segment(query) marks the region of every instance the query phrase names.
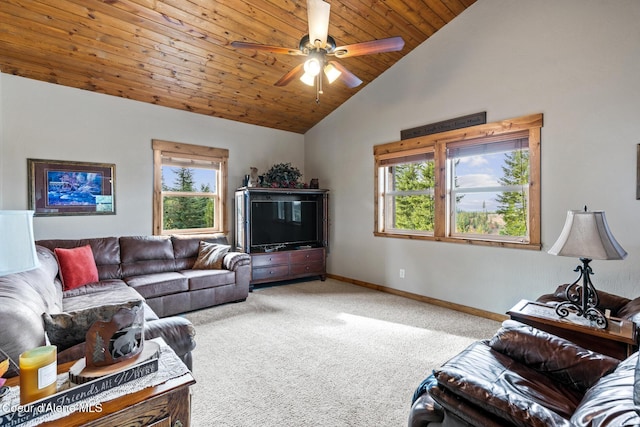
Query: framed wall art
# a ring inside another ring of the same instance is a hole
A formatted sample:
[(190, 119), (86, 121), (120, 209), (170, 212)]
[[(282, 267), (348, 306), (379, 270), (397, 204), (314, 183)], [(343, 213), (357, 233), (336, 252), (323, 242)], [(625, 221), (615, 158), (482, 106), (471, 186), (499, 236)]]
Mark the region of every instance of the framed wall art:
[(36, 216), (87, 215), (96, 215), (115, 214), (115, 165), (113, 164), (50, 160), (28, 159), (29, 209), (34, 210)]

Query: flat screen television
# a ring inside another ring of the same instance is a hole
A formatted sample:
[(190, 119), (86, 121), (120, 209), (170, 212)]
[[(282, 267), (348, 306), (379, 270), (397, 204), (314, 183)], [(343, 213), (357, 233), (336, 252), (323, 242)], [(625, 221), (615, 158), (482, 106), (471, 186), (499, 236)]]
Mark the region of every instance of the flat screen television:
[(316, 200), (253, 200), (251, 204), (250, 218), (251, 230), (251, 246), (304, 245), (317, 243), (319, 239), (318, 230), (318, 206)]

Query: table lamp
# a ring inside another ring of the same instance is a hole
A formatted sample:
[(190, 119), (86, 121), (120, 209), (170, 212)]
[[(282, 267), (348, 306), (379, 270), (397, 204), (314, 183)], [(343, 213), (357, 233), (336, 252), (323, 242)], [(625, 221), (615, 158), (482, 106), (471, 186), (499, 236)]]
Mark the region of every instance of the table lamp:
[(597, 292), (590, 279), (593, 272), (589, 264), (593, 259), (608, 260), (620, 260), (625, 258), (627, 253), (619, 244), (613, 236), (608, 226), (604, 211), (588, 211), (586, 205), (584, 211), (574, 210), (568, 212), (564, 227), (559, 237), (548, 253), (553, 255), (574, 257), (578, 257), (583, 264), (576, 267), (575, 272), (580, 272), (578, 279), (566, 288), (566, 301), (557, 305), (556, 312), (561, 318), (567, 317), (571, 311), (589, 320), (598, 328), (605, 329), (608, 323), (607, 318), (597, 307), (599, 303)]
[[(39, 266), (35, 245), (33, 230), (33, 219), (34, 211), (18, 210), (0, 210), (0, 276), (4, 276), (10, 274), (34, 269)], [(0, 361), (7, 357), (17, 374), (19, 370), (17, 363), (6, 354), (0, 347)]]
[(33, 228), (33, 219), (34, 211), (0, 210), (0, 276), (30, 270), (36, 268), (39, 264), (35, 248)]

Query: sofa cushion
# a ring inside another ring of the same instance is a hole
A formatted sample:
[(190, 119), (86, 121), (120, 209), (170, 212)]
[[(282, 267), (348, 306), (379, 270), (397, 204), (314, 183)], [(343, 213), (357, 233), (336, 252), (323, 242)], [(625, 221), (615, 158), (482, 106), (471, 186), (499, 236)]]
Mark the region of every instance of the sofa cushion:
[(634, 426), (640, 425), (640, 417), (637, 412), (634, 400), (635, 371), (638, 360), (638, 352), (621, 362), (614, 372), (600, 379), (585, 395), (582, 401), (571, 418), (572, 426), (579, 427)]
[(55, 248), (54, 252), (58, 261), (60, 269), (60, 276), (65, 290), (77, 288), (93, 282), (98, 282), (98, 273), (92, 250), (89, 245), (83, 246), (71, 249)]
[(198, 256), (193, 266), (193, 269), (221, 269), (224, 257), (230, 250), (230, 245), (224, 245), (202, 241), (199, 243), (199, 249)]
[(150, 274), (124, 278), (126, 283), (137, 291), (145, 298), (152, 298), (172, 294), (188, 291), (189, 290), (187, 277), (178, 272), (166, 272), (162, 273)]
[(67, 312), (80, 310), (100, 305), (105, 305), (116, 304), (123, 301), (136, 300), (145, 300), (136, 290), (128, 286), (124, 281), (117, 279), (102, 281), (64, 292), (63, 305), (63, 311)]
[(200, 234), (196, 236), (190, 235), (172, 235), (171, 239), (173, 246), (175, 260), (176, 266), (176, 270), (182, 270), (191, 269), (198, 255), (200, 242), (202, 241), (227, 245), (229, 244), (225, 235), (220, 233), (216, 233), (214, 234)]
[(157, 273), (176, 271), (172, 242), (169, 236), (124, 236), (126, 237), (119, 237), (122, 263), (121, 267), (123, 277), (129, 277)]
[(52, 251), (56, 248), (62, 248), (69, 249), (87, 245), (91, 246), (98, 272), (99, 279), (102, 280), (120, 278), (120, 249), (118, 237), (102, 237), (100, 238), (74, 239), (61, 239), (39, 240), (35, 243), (50, 249)]
[(116, 312), (122, 308), (126, 308), (141, 307), (143, 302), (141, 299), (127, 301), (123, 301), (117, 304), (99, 305), (71, 312), (55, 313), (51, 314), (47, 313), (43, 313), (43, 319), (46, 332), (51, 343), (57, 346), (59, 351), (62, 351), (86, 340), (86, 334), (89, 328), (97, 321), (109, 321)]
[(188, 279), (189, 290), (196, 290), (210, 288), (227, 285), (235, 285), (236, 276), (234, 272), (224, 269), (222, 270), (185, 270), (180, 272)]
[(553, 380), (549, 377), (516, 361), (501, 353), (492, 350), (485, 341), (474, 343), (433, 372), (440, 386), (451, 392), (507, 421), (523, 427), (540, 426), (569, 426), (569, 419), (582, 398), (582, 394)]
[(490, 341), (491, 348), (538, 371), (548, 374), (558, 381), (570, 386), (583, 393), (605, 375), (613, 371), (619, 365), (619, 360), (581, 347), (567, 340), (513, 320), (507, 320)]

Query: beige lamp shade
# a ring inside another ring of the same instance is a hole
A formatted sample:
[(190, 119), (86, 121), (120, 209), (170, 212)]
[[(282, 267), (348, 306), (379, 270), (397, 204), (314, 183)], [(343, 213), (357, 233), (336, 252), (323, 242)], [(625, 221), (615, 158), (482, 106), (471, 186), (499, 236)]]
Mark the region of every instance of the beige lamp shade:
[(612, 234), (607, 223), (604, 211), (586, 211), (572, 210), (567, 213), (565, 225), (559, 237), (548, 253), (553, 255), (604, 260), (619, 260), (623, 259), (627, 256), (627, 252), (621, 247)]
[(35, 247), (33, 229), (33, 219), (34, 211), (0, 210), (0, 276), (11, 274), (36, 268), (39, 264)]

